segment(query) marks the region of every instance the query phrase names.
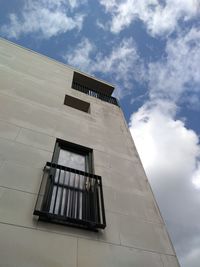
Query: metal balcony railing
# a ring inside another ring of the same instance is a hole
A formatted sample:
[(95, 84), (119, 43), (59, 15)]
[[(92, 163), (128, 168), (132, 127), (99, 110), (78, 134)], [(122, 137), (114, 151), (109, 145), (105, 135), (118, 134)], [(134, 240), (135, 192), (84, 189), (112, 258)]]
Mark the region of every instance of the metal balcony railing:
[(73, 81), (72, 86), (72, 88), (86, 94), (97, 98), (103, 101), (113, 104), (117, 106), (119, 106), (119, 104), (116, 98), (107, 95), (96, 91), (83, 85)]
[(40, 220), (48, 221), (56, 223), (65, 224), (88, 229), (95, 230), (98, 228), (105, 228), (106, 224), (103, 194), (101, 177), (96, 175), (63, 166), (53, 163), (47, 162), (44, 171), (39, 193), (37, 199), (34, 212), (34, 215), (38, 215)]

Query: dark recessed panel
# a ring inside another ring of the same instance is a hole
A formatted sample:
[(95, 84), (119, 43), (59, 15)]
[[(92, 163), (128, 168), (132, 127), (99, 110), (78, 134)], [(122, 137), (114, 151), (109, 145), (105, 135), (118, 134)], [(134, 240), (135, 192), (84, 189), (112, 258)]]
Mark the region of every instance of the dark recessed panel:
[(111, 96), (114, 90), (114, 87), (107, 84), (99, 81), (90, 77), (84, 75), (80, 73), (74, 72), (73, 80), (73, 84), (74, 82), (80, 84), (81, 84), (99, 93), (109, 96)]
[(87, 113), (89, 113), (90, 105), (91, 104), (87, 102), (71, 96), (67, 95), (65, 97), (64, 104), (71, 107)]

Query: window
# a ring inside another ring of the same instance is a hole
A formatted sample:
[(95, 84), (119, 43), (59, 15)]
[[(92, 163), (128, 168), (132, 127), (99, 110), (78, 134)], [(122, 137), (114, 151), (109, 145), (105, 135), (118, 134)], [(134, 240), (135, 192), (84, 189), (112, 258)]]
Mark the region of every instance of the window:
[(61, 140), (57, 140), (52, 158), (52, 162), (47, 162), (44, 171), (44, 173), (34, 212), (34, 214), (39, 216), (39, 219), (56, 223), (66, 224), (95, 230), (98, 228), (105, 228), (106, 224), (103, 198), (102, 183), (101, 177), (93, 174), (92, 161), (92, 150), (88, 148)]
[(67, 95), (65, 97), (64, 104), (71, 107), (79, 110), (85, 112), (89, 113), (90, 107), (90, 103), (87, 102), (71, 96)]

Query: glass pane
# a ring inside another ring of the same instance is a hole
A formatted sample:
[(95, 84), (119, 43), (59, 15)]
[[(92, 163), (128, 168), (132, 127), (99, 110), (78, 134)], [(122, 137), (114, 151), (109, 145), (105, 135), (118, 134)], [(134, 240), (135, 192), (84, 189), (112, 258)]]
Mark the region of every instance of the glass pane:
[(83, 155), (78, 154), (73, 152), (61, 149), (60, 150), (59, 158), (58, 160), (58, 164), (72, 168), (80, 170), (85, 171), (85, 167), (86, 165), (85, 160), (85, 156)]

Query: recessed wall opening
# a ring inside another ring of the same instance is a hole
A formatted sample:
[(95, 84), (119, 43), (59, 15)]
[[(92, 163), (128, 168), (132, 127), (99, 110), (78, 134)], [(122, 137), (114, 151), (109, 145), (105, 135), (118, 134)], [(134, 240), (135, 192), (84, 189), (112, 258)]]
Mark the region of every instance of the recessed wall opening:
[(68, 106), (79, 110), (84, 112), (89, 113), (90, 111), (90, 103), (87, 102), (71, 96), (69, 95), (65, 95), (65, 97), (64, 104)]
[(111, 96), (114, 90), (114, 87), (102, 82), (77, 72), (74, 72), (72, 86), (73, 89), (73, 85), (77, 83), (78, 84), (83, 85), (96, 92), (107, 96)]
[(72, 82), (72, 89), (74, 89), (78, 91), (106, 102), (119, 106), (119, 104), (116, 98), (114, 97), (112, 97), (112, 92), (113, 94), (114, 87), (108, 84), (104, 83), (100, 81), (84, 75), (80, 73), (74, 72), (74, 74)]

